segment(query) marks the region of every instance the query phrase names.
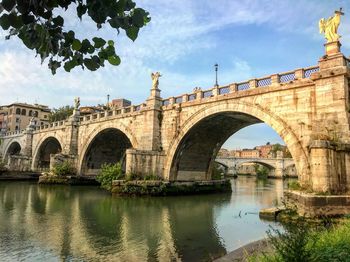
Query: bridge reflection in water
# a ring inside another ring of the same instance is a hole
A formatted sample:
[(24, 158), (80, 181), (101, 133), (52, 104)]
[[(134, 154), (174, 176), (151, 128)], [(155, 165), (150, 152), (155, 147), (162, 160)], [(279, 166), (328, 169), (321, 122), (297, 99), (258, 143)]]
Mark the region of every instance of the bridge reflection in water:
[[(62, 260), (127, 261), (189, 261), (208, 260), (222, 255), (252, 240), (263, 237), (268, 225), (260, 221), (255, 213), (262, 207), (270, 206), (282, 193), (282, 181), (257, 182), (255, 178), (240, 178), (233, 183), (234, 190), (232, 195), (228, 194), (159, 198), (111, 198), (109, 194), (92, 187), (44, 187), (26, 183), (0, 183), (0, 259), (49, 260), (55, 259)], [(241, 217), (237, 217), (241, 210)]]

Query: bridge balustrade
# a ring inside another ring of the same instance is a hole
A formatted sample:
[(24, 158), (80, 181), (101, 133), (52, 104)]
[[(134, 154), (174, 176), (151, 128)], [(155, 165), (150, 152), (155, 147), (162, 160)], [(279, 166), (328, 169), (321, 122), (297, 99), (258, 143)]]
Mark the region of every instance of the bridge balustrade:
[(316, 73), (314, 72), (319, 72), (319, 67), (311, 67), (304, 70), (304, 78), (310, 78), (311, 74)]
[(296, 80), (295, 79), (295, 71), (291, 72), (289, 72), (282, 74), (279, 75), (279, 82), (282, 83), (286, 83), (292, 81)]
[(205, 90), (207, 91), (203, 91), (202, 98), (208, 98), (212, 96), (213, 95), (213, 91), (211, 90)]
[(269, 77), (267, 78), (258, 79), (257, 82), (257, 87), (261, 87), (270, 86), (272, 84), (272, 80), (271, 77)]
[(218, 91), (219, 95), (221, 95), (230, 93), (230, 86), (223, 86), (225, 87), (220, 87), (219, 89), (219, 93)]
[(175, 103), (182, 103), (183, 99), (183, 97), (181, 96), (177, 97), (175, 97)]
[(243, 83), (238, 83), (237, 86), (237, 91), (241, 91), (246, 90), (250, 88), (250, 86), (249, 82), (241, 82)]

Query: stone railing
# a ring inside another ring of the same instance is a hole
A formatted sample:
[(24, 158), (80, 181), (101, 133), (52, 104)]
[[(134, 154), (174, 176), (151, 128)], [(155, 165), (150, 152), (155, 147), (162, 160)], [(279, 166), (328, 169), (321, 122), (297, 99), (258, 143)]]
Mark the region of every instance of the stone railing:
[(127, 106), (127, 107), (120, 108), (116, 109), (112, 109), (101, 112), (89, 114), (90, 115), (85, 115), (80, 117), (80, 122), (82, 123), (84, 122), (95, 121), (110, 117), (114, 117), (120, 115), (128, 114), (133, 113), (137, 113), (146, 107), (146, 104), (143, 103), (143, 104)]
[(196, 101), (199, 99), (206, 99), (215, 96), (223, 96), (228, 94), (237, 92), (241, 92), (252, 89), (259, 88), (269, 87), (275, 85), (289, 83), (296, 80), (305, 78), (309, 78), (314, 73), (319, 71), (319, 66), (314, 66), (312, 67), (304, 68), (264, 77), (241, 82), (237, 83), (233, 83), (229, 85), (216, 87), (206, 90), (199, 90), (191, 94), (185, 94), (181, 96), (176, 97), (172, 97), (162, 100), (162, 105), (167, 106), (173, 104), (178, 104), (186, 102)]
[(25, 130), (18, 130), (14, 131), (9, 131), (4, 133), (3, 137), (14, 136), (22, 134), (24, 131)]

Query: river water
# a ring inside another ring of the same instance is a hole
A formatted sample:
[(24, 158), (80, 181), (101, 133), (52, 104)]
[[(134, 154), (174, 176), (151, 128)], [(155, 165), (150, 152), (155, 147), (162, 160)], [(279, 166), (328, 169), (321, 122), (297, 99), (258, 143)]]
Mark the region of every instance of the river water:
[(270, 225), (279, 226), (271, 222), (266, 222), (259, 219), (258, 213), (261, 208), (274, 206), (282, 196), (284, 184), (282, 180), (259, 180), (254, 177), (240, 177), (232, 182), (233, 192), (228, 194), (218, 194), (194, 196), (166, 197), (113, 197), (108, 193), (96, 187), (45, 186), (27, 182), (0, 182), (0, 261), (196, 261), (210, 261), (227, 253), (249, 242), (263, 238)]

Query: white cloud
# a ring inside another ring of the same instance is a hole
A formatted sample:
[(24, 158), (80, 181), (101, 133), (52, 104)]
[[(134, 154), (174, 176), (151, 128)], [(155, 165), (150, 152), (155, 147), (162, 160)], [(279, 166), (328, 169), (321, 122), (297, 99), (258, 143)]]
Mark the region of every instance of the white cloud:
[[(188, 93), (197, 85), (208, 89), (213, 83), (213, 72), (182, 73), (171, 71), (171, 65), (193, 53), (205, 53), (220, 47), (220, 36), (215, 33), (229, 27), (238, 27), (242, 25), (255, 24), (268, 27), (272, 30), (279, 30), (293, 33), (310, 34), (317, 39), (323, 38), (317, 33), (317, 19), (329, 13), (335, 3), (313, 1), (243, 0), (239, 1), (225, 0), (216, 1), (208, 0), (195, 1), (183, 0), (155, 0), (151, 1), (139, 0), (138, 5), (149, 11), (152, 17), (151, 23), (141, 30), (139, 37), (134, 43), (123, 35), (116, 37), (115, 31), (110, 29), (97, 31), (95, 27), (86, 17), (82, 23), (76, 18), (74, 8), (69, 9), (65, 14), (67, 27), (76, 30), (78, 36), (102, 36), (108, 39), (117, 39), (116, 47), (122, 59), (122, 64), (118, 67), (107, 66), (97, 72), (83, 71), (77, 68), (68, 74), (62, 69), (53, 77), (45, 64), (41, 66), (39, 59), (35, 59), (32, 51), (25, 49), (19, 40), (11, 39), (10, 41), (0, 40), (0, 104), (9, 103), (16, 100), (32, 102), (36, 100), (56, 107), (72, 102), (74, 96), (81, 96), (83, 104), (103, 103), (108, 92), (113, 97), (125, 97), (131, 99), (137, 104), (148, 98), (151, 81), (149, 76), (150, 72), (158, 70), (163, 73), (161, 84), (164, 97)], [(252, 70), (249, 64), (239, 57), (235, 57), (228, 68), (219, 72), (220, 84), (227, 84), (233, 81), (239, 81), (252, 78)], [(344, 36), (343, 46), (350, 47), (350, 28), (348, 20), (344, 19), (343, 31)], [(251, 41), (237, 38), (232, 41)], [(7, 34), (0, 30), (0, 38)]]

